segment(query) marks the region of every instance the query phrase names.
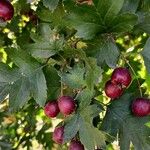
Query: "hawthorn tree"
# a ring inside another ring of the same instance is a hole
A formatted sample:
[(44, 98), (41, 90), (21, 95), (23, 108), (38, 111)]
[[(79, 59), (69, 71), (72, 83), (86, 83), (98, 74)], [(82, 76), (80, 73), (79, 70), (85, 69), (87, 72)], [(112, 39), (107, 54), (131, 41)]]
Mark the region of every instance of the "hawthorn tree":
[(21, 0), (15, 1), (0, 0), (0, 16), (1, 20), (0, 27), (0, 110), (0, 149), (4, 150), (31, 149), (39, 149), (46, 150), (50, 149), (65, 150), (100, 150), (150, 150), (150, 82), (150, 1), (148, 0), (38, 0)]

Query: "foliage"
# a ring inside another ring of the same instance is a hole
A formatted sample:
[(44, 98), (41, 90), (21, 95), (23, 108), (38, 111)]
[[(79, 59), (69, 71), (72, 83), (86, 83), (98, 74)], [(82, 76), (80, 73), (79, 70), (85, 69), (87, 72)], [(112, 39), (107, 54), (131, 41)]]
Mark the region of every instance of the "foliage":
[[(4, 23), (0, 23), (0, 122), (0, 149), (8, 150), (27, 149), (43, 149), (41, 150), (56, 149), (67, 150), (67, 144), (73, 137), (79, 138), (87, 150), (93, 150), (97, 148), (109, 150), (115, 150), (116, 146), (123, 150), (135, 149), (136, 150), (150, 150), (150, 130), (149, 126), (150, 118), (149, 116), (141, 118), (134, 117), (131, 111), (131, 102), (140, 95), (139, 87), (145, 97), (149, 97), (150, 91), (150, 26), (150, 4), (149, 0), (93, 0), (91, 4), (88, 0), (37, 0), (33, 1), (19, 0), (17, 1), (12, 1), (15, 10), (15, 14), (12, 20)], [(104, 94), (104, 85), (109, 78), (112, 70), (118, 66), (128, 67), (132, 74), (133, 82), (123, 95), (119, 99), (112, 101)], [(56, 100), (62, 95), (69, 95), (73, 97), (77, 104), (77, 108), (76, 112), (69, 116), (65, 117), (61, 115), (56, 119), (50, 119), (45, 116), (43, 112), (43, 108), (47, 101)], [(65, 125), (64, 140), (64, 146), (59, 146), (52, 141), (53, 128), (60, 123)], [(116, 140), (119, 144), (115, 145)]]

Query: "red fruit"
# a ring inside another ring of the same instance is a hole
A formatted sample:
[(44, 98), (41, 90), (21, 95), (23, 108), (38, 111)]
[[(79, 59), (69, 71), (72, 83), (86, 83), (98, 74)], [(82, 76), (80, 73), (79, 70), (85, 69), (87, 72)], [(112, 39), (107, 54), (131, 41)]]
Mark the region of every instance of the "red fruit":
[(63, 144), (63, 140), (64, 130), (64, 126), (59, 126), (61, 127), (56, 127), (53, 133), (52, 139), (54, 139), (52, 140), (58, 144)]
[(72, 97), (68, 96), (63, 96), (59, 98), (58, 103), (59, 108), (61, 113), (65, 115), (68, 115), (74, 112), (76, 107), (75, 101)]
[(106, 82), (105, 87), (105, 92), (107, 96), (113, 99), (117, 98), (121, 96), (123, 92), (123, 88), (121, 86), (116, 84), (117, 83), (112, 83), (110, 79), (109, 81)]
[(10, 20), (11, 20), (14, 14), (14, 9), (11, 3), (7, 0), (0, 0), (0, 18), (5, 21)]
[(132, 106), (132, 111), (135, 116), (142, 117), (146, 116), (150, 114), (150, 100), (143, 98), (137, 98), (137, 99), (133, 101)]
[(51, 101), (53, 102), (49, 102), (45, 105), (44, 109), (44, 113), (45, 111), (46, 116), (53, 118), (57, 116), (60, 111), (58, 105), (57, 101)]
[(111, 77), (111, 81), (118, 84), (121, 84), (127, 87), (127, 85), (128, 87), (131, 82), (132, 78), (130, 73), (128, 69), (126, 68), (118, 67), (120, 68), (116, 68), (113, 72)]
[(72, 140), (74, 141), (71, 141), (69, 148), (69, 150), (84, 150), (84, 148), (83, 144), (79, 141)]

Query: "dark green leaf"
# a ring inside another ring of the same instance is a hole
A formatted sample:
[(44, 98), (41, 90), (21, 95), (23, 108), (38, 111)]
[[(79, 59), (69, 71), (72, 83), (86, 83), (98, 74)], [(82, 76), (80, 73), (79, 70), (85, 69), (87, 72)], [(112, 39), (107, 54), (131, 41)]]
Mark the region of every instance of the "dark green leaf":
[(61, 79), (59, 75), (58, 77), (58, 73), (56, 69), (50, 66), (45, 68), (44, 67), (44, 72), (46, 80), (48, 91), (47, 90), (48, 95), (48, 99), (57, 99), (60, 93), (61, 82), (60, 84)]
[(22, 77), (20, 77), (17, 81), (12, 84), (10, 95), (10, 106), (14, 108), (12, 109), (17, 109), (17, 108), (22, 106), (28, 101), (30, 97), (29, 96), (33, 97), (40, 106), (44, 106), (45, 103), (47, 98), (47, 89), (45, 77), (43, 73), (42, 68), (36, 60), (30, 56), (27, 52), (20, 49), (16, 49), (12, 48), (7, 51), (13, 62), (18, 66), (22, 73)]
[(45, 77), (42, 70), (39, 70), (37, 71), (29, 77), (30, 85), (31, 95), (36, 101), (40, 106), (44, 106), (45, 103), (47, 98), (47, 89)]
[(98, 59), (97, 60), (98, 65), (103, 65), (101, 64), (105, 61), (108, 66), (113, 68), (116, 67), (117, 61), (118, 61), (119, 53), (117, 46), (110, 40), (101, 40), (103, 39), (99, 40), (89, 43), (88, 48), (86, 51), (89, 56), (92, 56)]
[(24, 51), (19, 48), (9, 48), (11, 49), (7, 49), (7, 54), (8, 52), (9, 56), (16, 65), (20, 68), (22, 73), (25, 75), (27, 75), (27, 76), (32, 74), (34, 71), (40, 67), (39, 63), (25, 51)]
[(58, 5), (58, 6), (52, 13), (50, 10), (43, 6), (39, 6), (41, 7), (37, 10), (38, 17), (43, 21), (46, 22), (50, 22), (53, 26), (58, 27), (59, 30), (61, 28), (59, 27), (64, 27), (64, 25), (65, 23), (63, 18), (65, 13), (64, 10), (63, 6), (62, 5)]
[(80, 114), (74, 114), (76, 115), (72, 116), (68, 119), (66, 121), (64, 132), (64, 142), (68, 142), (69, 141), (73, 138), (74, 138), (78, 131), (80, 126), (81, 119), (79, 115)]
[(94, 91), (90, 90), (87, 88), (85, 89), (78, 94), (76, 98), (79, 102), (79, 109), (81, 109), (81, 110), (86, 107), (90, 104), (92, 99), (94, 95)]
[(150, 1), (148, 0), (143, 0), (142, 3), (142, 10), (146, 12), (150, 12)]
[(127, 32), (131, 30), (134, 26), (135, 25), (136, 25), (138, 19), (137, 15), (128, 13), (119, 15), (115, 18), (111, 24), (112, 28), (109, 30), (112, 32), (117, 32), (115, 33), (123, 32)]
[(111, 23), (111, 22), (117, 14), (118, 14), (122, 7), (124, 2), (124, 0), (120, 0), (116, 1), (112, 0), (99, 0), (97, 5), (97, 9), (101, 15), (102, 19), (103, 18), (105, 22), (105, 24), (107, 24)]
[(85, 78), (88, 88), (91, 89), (95, 86), (94, 85), (99, 83), (100, 81), (101, 83), (102, 77), (102, 70), (97, 64), (97, 63), (96, 59), (92, 58), (88, 58), (88, 61), (86, 65), (86, 73)]
[(69, 0), (69, 1), (67, 0), (66, 3), (67, 10), (71, 11), (70, 12), (67, 18), (67, 20), (71, 26), (73, 26), (77, 31), (76, 35), (81, 38), (88, 39), (92, 39), (98, 33), (102, 32), (104, 30), (104, 26), (102, 24), (100, 16), (97, 14), (95, 8), (94, 8), (90, 6), (82, 5), (84, 6), (79, 6), (74, 3), (73, 3)]
[(147, 33), (150, 34), (150, 14), (148, 13), (140, 13), (142, 12), (138, 13), (139, 17), (139, 22), (136, 26), (136, 28), (141, 30), (142, 31)]
[(35, 43), (29, 44), (24, 45), (23, 48), (30, 52), (33, 57), (38, 58), (48, 58), (54, 55), (60, 51), (61, 50), (63, 50), (63, 45), (64, 39), (62, 37), (58, 37), (58, 35), (54, 30), (53, 32), (48, 24), (40, 24), (40, 29), (39, 34), (41, 35), (31, 34), (31, 38), (33, 39)]
[(130, 12), (135, 13), (139, 5), (140, 0), (125, 0), (124, 3), (123, 7), (121, 11), (124, 12)]
[(59, 0), (43, 0), (43, 5), (53, 11), (55, 10), (58, 4)]
[(69, 87), (74, 88), (81, 88), (85, 86), (85, 82), (84, 77), (85, 69), (78, 66), (75, 66), (75, 67), (69, 70), (67, 71), (69, 72), (64, 73), (60, 73), (61, 78), (62, 82), (63, 82), (69, 86)]
[(95, 146), (103, 148), (104, 146), (105, 148), (105, 137), (103, 133), (103, 132), (100, 131), (96, 128), (95, 128), (88, 123), (87, 123), (83, 121), (83, 123), (82, 121), (80, 126), (79, 133), (79, 134), (81, 142), (82, 142), (87, 150), (91, 150), (95, 149)]
[(144, 50), (142, 51), (142, 55), (144, 59), (144, 62), (146, 66), (148, 72), (150, 75), (150, 49), (149, 51), (150, 45), (150, 38), (149, 38), (146, 43), (144, 47)]
[(84, 108), (83, 107), (81, 111), (80, 109), (80, 113), (82, 117), (83, 117), (86, 122), (88, 122), (92, 123), (94, 117), (98, 116), (102, 110), (98, 105), (94, 104), (92, 105), (90, 105)]
[(11, 68), (7, 65), (3, 63), (0, 63), (0, 82), (10, 83), (15, 81), (18, 80), (18, 79), (21, 75), (21, 73), (20, 73), (18, 68), (14, 69)]
[(8, 83), (0, 82), (0, 103), (3, 102), (3, 101), (9, 93), (10, 87), (10, 85)]
[(28, 78), (24, 77), (21, 78), (14, 83), (13, 86), (11, 86), (9, 97), (9, 101), (11, 109), (15, 110), (18, 109), (18, 108), (23, 106), (30, 98), (30, 89), (29, 85), (30, 85)]

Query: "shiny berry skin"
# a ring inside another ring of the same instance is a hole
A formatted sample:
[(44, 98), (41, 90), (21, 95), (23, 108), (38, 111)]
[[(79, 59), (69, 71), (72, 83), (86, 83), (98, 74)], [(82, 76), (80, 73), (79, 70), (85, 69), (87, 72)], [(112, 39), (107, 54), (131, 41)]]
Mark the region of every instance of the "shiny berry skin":
[(45, 115), (51, 118), (53, 118), (57, 116), (60, 111), (58, 105), (57, 101), (50, 101), (52, 102), (48, 102), (45, 106), (44, 109)]
[(128, 87), (131, 82), (132, 78), (130, 73), (128, 69), (126, 68), (118, 67), (120, 68), (116, 68), (113, 72), (111, 77), (111, 81), (118, 84), (125, 85), (123, 86)]
[(143, 98), (137, 98), (137, 99), (133, 101), (132, 106), (132, 111), (134, 115), (138, 117), (142, 117), (146, 116), (150, 114), (150, 100)]
[(58, 104), (60, 111), (63, 115), (69, 115), (75, 111), (76, 107), (75, 101), (72, 97), (68, 96), (63, 96), (58, 99)]
[(14, 9), (11, 3), (7, 0), (0, 0), (0, 18), (5, 21), (11, 20), (14, 14)]
[(83, 144), (79, 141), (74, 140), (72, 141), (71, 142), (69, 148), (69, 150), (84, 150), (84, 148)]
[(53, 133), (52, 137), (53, 141), (57, 143), (58, 144), (63, 144), (63, 140), (64, 136), (63, 138), (64, 132), (64, 126), (58, 126), (60, 127), (56, 127)]
[(109, 81), (106, 82), (105, 87), (105, 91), (106, 95), (112, 99), (114, 99), (120, 97), (123, 93), (124, 90), (123, 89), (121, 86), (115, 83), (112, 83), (110, 79)]

